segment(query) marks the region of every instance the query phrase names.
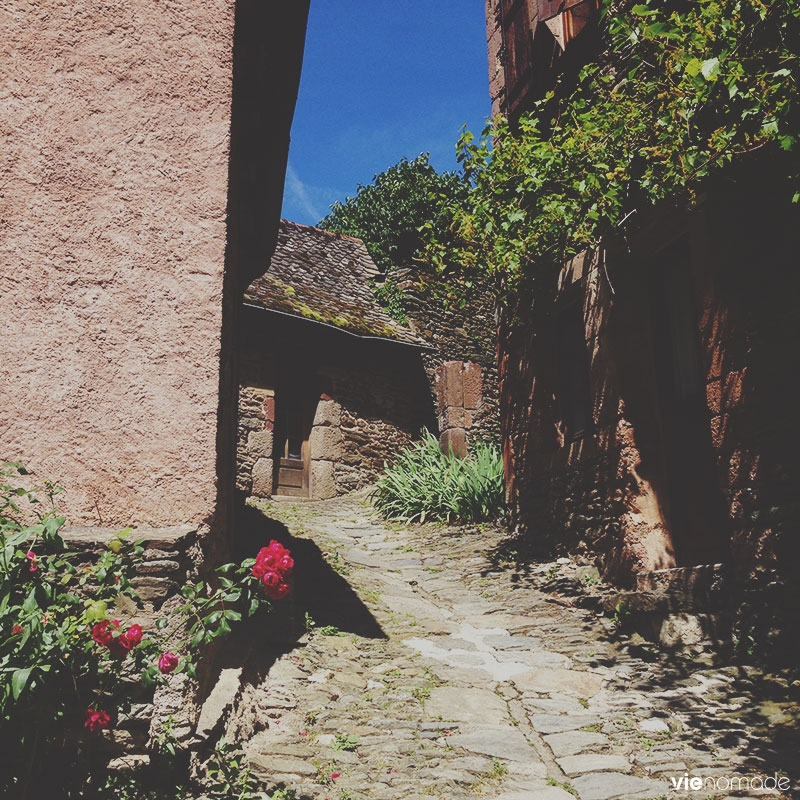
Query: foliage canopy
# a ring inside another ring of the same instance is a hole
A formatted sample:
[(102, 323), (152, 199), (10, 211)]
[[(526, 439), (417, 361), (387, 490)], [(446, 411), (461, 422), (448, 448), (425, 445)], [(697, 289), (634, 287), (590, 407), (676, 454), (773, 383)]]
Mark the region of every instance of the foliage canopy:
[(440, 235), (441, 225), (426, 225), (426, 258), (443, 276), (460, 283), (477, 277), (494, 285), (501, 300), (512, 300), (523, 286), (531, 289), (539, 275), (549, 274), (568, 257), (597, 246), (620, 230), (634, 214), (668, 197), (692, 200), (704, 181), (759, 150), (781, 160), (796, 203), (800, 197), (798, 143), (800, 64), (800, 0), (704, 0), (679, 4), (650, 0), (634, 4), (605, 1), (602, 12), (603, 55), (583, 69), (571, 93), (558, 89), (541, 100), (513, 129), (505, 119), (494, 120), (478, 141), (467, 131), (458, 143), (458, 153), (471, 187), (467, 203), (451, 204), (446, 238)]

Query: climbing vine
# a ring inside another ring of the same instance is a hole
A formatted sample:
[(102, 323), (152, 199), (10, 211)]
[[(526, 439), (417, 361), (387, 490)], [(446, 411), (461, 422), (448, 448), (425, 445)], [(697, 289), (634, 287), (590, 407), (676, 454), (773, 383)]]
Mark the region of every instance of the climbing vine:
[(495, 286), (500, 298), (510, 299), (571, 256), (593, 247), (637, 221), (635, 215), (667, 197), (691, 204), (705, 180), (763, 152), (782, 159), (790, 196), (800, 200), (798, 153), (798, 87), (800, 75), (800, 0), (701, 0), (676, 4), (648, 0), (635, 5), (606, 2), (602, 9), (603, 55), (583, 68), (571, 92), (558, 85), (512, 128), (507, 120), (495, 119), (478, 140), (466, 131), (458, 142), (458, 156), (471, 183), (469, 201), (452, 204), (447, 241), (441, 240), (440, 226), (426, 225), (428, 261), (453, 282), (467, 287), (476, 277)]

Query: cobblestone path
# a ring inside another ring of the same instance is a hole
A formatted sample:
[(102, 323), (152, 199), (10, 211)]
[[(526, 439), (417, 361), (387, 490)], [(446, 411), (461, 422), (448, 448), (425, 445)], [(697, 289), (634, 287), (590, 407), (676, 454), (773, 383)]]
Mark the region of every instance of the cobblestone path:
[[(492, 568), (485, 555), (499, 535), (495, 530), (463, 532), (429, 526), (407, 528), (380, 523), (360, 496), (322, 503), (274, 504), (267, 510), (291, 531), (298, 560), (298, 603), (306, 599), (316, 627), (292, 645), (254, 648), (243, 667), (227, 669), (215, 693), (229, 693), (226, 735), (243, 743), (255, 773), (268, 789), (285, 785), (303, 798), (339, 800), (455, 800), (479, 797), (501, 800), (599, 800), (608, 798), (735, 797), (763, 796), (756, 792), (724, 791), (726, 778), (789, 773), (797, 767), (796, 719), (791, 708), (770, 700), (753, 707), (756, 676), (740, 669), (693, 665), (679, 668), (637, 656), (635, 648), (613, 640), (610, 621), (557, 601), (536, 587), (537, 579), (563, 567), (559, 564), (539, 565), (524, 582), (514, 571)], [(706, 780), (701, 791), (673, 790), (671, 780), (688, 776)], [(317, 553), (322, 567), (303, 579), (303, 563)], [(721, 778), (719, 792), (706, 779)]]

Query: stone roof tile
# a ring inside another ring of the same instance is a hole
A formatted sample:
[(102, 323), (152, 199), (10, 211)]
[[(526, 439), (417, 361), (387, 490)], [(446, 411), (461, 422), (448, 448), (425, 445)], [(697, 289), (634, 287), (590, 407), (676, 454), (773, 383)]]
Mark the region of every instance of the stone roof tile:
[(368, 280), (380, 274), (361, 239), (281, 220), (276, 248), (266, 273), (252, 282), (245, 293), (245, 300), (268, 309), (337, 327), (360, 336), (371, 336), (418, 345), (425, 345), (412, 331), (396, 322), (376, 301)]

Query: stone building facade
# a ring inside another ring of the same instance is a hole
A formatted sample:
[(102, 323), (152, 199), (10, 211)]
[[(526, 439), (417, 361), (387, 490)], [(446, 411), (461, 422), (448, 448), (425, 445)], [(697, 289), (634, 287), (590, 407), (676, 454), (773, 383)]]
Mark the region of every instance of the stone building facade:
[[(122, 3), (10, 0), (0, 14), (0, 126), (5, 147), (0, 176), (0, 457), (25, 463), (33, 484), (49, 480), (65, 488), (56, 501), (67, 521), (64, 538), (90, 553), (101, 551), (116, 532), (128, 527), (147, 542), (148, 552), (136, 584), (148, 609), (121, 609), (146, 625), (148, 612), (168, 601), (186, 580), (212, 568), (237, 545), (234, 537), (237, 386), (234, 358), (234, 332), (243, 290), (255, 276), (252, 266), (267, 263), (276, 240), (292, 120), (304, 47), (308, 0), (275, 6), (254, 0), (154, 3), (138, 0)], [(184, 741), (189, 737), (197, 687), (183, 674), (173, 684), (186, 692), (161, 690), (161, 700), (175, 703), (175, 733)], [(153, 709), (146, 697), (134, 730), (120, 728), (119, 750), (144, 749)], [(215, 665), (208, 653), (200, 677), (200, 691)]]
[(239, 356), (240, 389), (238, 471), (238, 490), (256, 498), (280, 495), (324, 500), (372, 483), (397, 452), (418, 437), (424, 427), (435, 429), (435, 419), (422, 359), (425, 345), (411, 330), (398, 324), (377, 304), (368, 282), (378, 273), (361, 240), (283, 221), (279, 233), (279, 242), (268, 271), (249, 286), (243, 311)]
[(90, 3), (80, 10), (71, 2), (11, 0), (0, 17), (2, 126), (7, 151), (0, 167), (0, 308), (4, 322), (0, 345), (0, 457), (24, 461), (35, 480), (49, 479), (66, 488), (58, 503), (72, 525), (172, 527), (186, 524), (220, 542), (230, 533), (234, 478), (236, 398), (232, 332), (241, 292), (253, 278), (252, 263), (265, 264), (276, 237), (293, 109), (298, 87), (308, 3), (302, 1), (273, 10), (253, 0), (212, 0), (204, 4)]
[[(476, 297), (464, 309), (446, 307), (409, 269), (392, 273), (402, 292), (409, 325), (400, 325), (376, 302), (373, 285), (383, 279), (361, 240), (282, 220), (278, 245), (268, 271), (249, 287), (245, 300), (239, 355), (241, 386), (239, 407), (238, 490), (256, 498), (287, 494), (321, 500), (372, 484), (399, 451), (418, 438), (423, 428), (438, 434), (443, 447), (465, 456), (470, 441), (499, 439), (494, 306), (487, 296)], [(296, 488), (281, 482), (294, 460), (304, 475)], [(288, 459), (287, 442), (293, 436), (288, 426), (299, 426), (296, 456)], [(300, 410), (301, 419), (288, 419), (287, 411)]]
[[(799, 381), (786, 356), (795, 351), (800, 320), (794, 301), (800, 287), (796, 268), (799, 213), (788, 201), (783, 179), (765, 160), (744, 165), (707, 189), (690, 211), (668, 202), (639, 219), (635, 235), (553, 269), (552, 286), (541, 288), (534, 308), (527, 297), (501, 318), (499, 352), (501, 413), (508, 496), (519, 528), (532, 536), (593, 555), (607, 576), (645, 596), (644, 604), (666, 611), (710, 610), (762, 618), (752, 629), (767, 637), (795, 628), (790, 610), (800, 595), (792, 569), (800, 550), (793, 526), (798, 514), (797, 424), (792, 408)], [(552, 17), (577, 10), (581, 4), (566, 3), (554, 10), (546, 0), (488, 0), (487, 13), (492, 98), (496, 111), (517, 116), (555, 77), (572, 69), (595, 48), (591, 3), (583, 3), (587, 28), (573, 41), (560, 42), (551, 29), (566, 29)]]

